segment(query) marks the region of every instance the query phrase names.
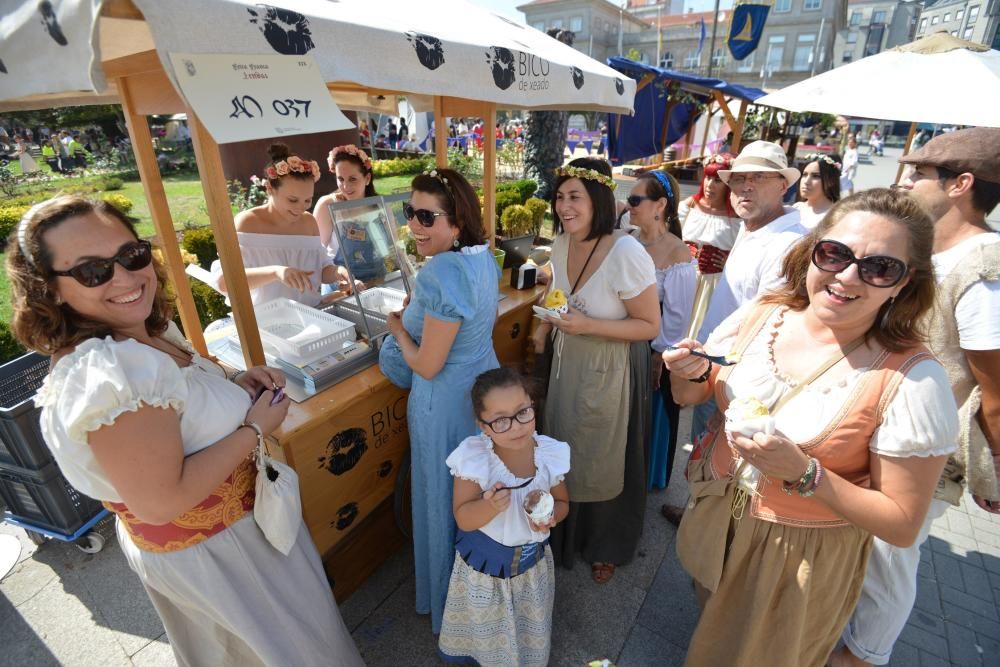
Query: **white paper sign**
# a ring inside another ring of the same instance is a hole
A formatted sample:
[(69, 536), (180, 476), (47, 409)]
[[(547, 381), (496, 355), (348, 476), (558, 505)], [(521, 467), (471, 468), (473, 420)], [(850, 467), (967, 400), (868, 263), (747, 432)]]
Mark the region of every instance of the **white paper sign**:
[(217, 143), (222, 143), (346, 129), (354, 126), (337, 106), (328, 91), (313, 56), (170, 53), (175, 76), (183, 95)]

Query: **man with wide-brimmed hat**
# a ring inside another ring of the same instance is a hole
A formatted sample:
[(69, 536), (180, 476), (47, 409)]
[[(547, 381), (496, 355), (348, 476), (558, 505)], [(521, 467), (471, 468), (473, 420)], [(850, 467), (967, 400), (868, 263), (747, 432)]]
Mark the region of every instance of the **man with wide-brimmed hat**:
[[(743, 222), (733, 248), (728, 257), (718, 284), (713, 293), (697, 340), (706, 342), (706, 349), (711, 349), (711, 333), (729, 316), (764, 292), (782, 283), (781, 263), (790, 246), (807, 232), (801, 224), (798, 209), (783, 206), (783, 195), (801, 176), (796, 168), (788, 166), (787, 157), (780, 145), (771, 142), (755, 141), (746, 146), (733, 161), (731, 169), (718, 171), (718, 176), (730, 187), (732, 207)], [(692, 442), (704, 431), (708, 419), (715, 410), (715, 402), (711, 400), (695, 407), (692, 428)], [(678, 526), (682, 510), (665, 504), (660, 511), (672, 523)]]
[(899, 185), (928, 210), (935, 222), (933, 265), (938, 284), (937, 303), (926, 325), (930, 348), (946, 368), (959, 409), (961, 429), (957, 452), (949, 459), (917, 541), (909, 548), (898, 548), (875, 538), (861, 597), (843, 636), (845, 647), (831, 656), (831, 665), (888, 664), (894, 643), (906, 623), (914, 603), (921, 544), (926, 540), (932, 521), (945, 513), (949, 504), (959, 505), (963, 481), (967, 482), (975, 504), (988, 512), (1000, 514), (1000, 297), (1000, 236), (989, 228), (984, 218), (1000, 203), (1000, 129), (974, 128), (940, 135), (900, 160), (911, 167)]

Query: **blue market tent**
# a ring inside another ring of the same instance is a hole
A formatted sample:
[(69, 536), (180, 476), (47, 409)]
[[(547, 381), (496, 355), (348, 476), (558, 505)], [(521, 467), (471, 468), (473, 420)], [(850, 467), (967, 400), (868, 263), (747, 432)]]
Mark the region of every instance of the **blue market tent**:
[[(612, 164), (619, 165), (631, 160), (658, 154), (685, 135), (698, 116), (693, 99), (703, 103), (711, 100), (715, 93), (751, 103), (765, 94), (763, 90), (730, 83), (722, 79), (706, 77), (651, 66), (620, 57), (610, 57), (607, 62), (610, 67), (637, 81), (633, 115), (609, 114), (608, 120), (609, 154)], [(668, 108), (669, 88), (679, 86), (680, 90), (690, 95), (687, 101), (676, 101)]]

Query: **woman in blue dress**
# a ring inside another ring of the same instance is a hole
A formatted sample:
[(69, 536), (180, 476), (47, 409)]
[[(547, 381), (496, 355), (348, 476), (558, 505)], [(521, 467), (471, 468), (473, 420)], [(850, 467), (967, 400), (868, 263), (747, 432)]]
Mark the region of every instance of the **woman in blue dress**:
[(461, 441), (478, 432), (470, 397), (472, 382), (481, 373), (499, 366), (493, 347), (492, 332), (496, 320), (499, 268), (485, 240), (479, 202), (473, 189), (461, 174), (449, 169), (435, 169), (413, 179), (411, 202), (403, 209), (419, 255), (431, 258), (417, 276), (413, 293), (404, 310), (389, 316), (390, 335), (380, 351), (380, 368), (394, 384), (411, 388), (407, 411), (411, 456), (413, 535), (416, 582), (416, 612), (430, 615), (433, 633), (439, 633), (453, 561), (455, 524), (452, 508), (452, 481), (445, 460)]

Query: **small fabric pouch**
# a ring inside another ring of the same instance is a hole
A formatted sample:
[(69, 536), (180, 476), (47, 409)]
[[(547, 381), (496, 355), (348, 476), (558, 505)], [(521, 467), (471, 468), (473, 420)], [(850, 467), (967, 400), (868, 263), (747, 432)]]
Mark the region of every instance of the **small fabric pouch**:
[(293, 469), (268, 455), (263, 437), (259, 437), (255, 456), (258, 472), (255, 489), (254, 519), (272, 546), (283, 554), (287, 556), (295, 543), (302, 523), (302, 511), (298, 477)]

